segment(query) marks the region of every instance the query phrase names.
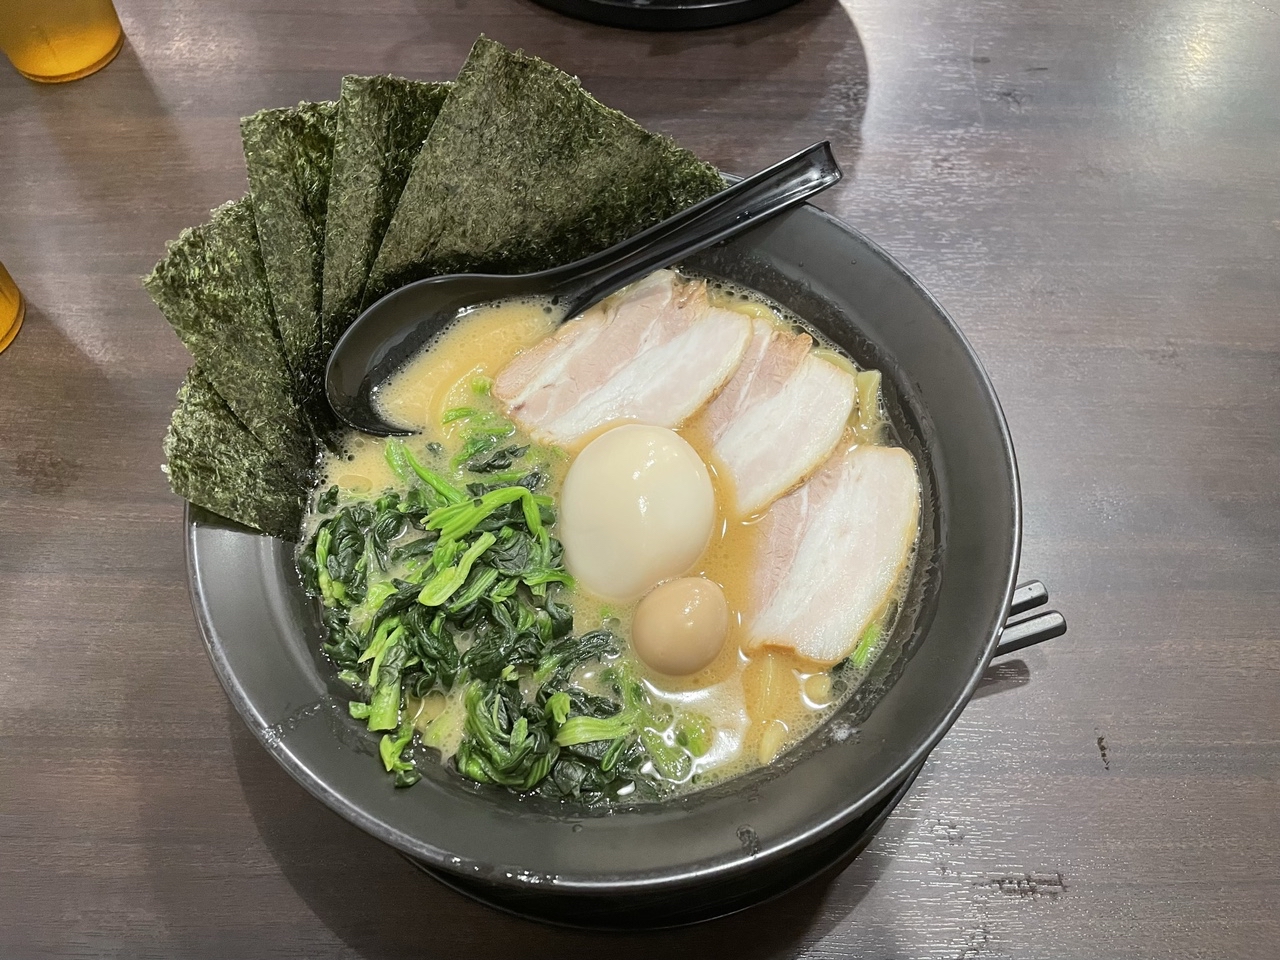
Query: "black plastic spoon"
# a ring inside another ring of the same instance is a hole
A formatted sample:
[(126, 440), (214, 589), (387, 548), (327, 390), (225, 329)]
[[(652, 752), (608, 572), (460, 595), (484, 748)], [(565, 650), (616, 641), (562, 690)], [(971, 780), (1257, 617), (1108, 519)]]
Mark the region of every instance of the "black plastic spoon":
[(412, 283), (381, 298), (360, 315), (338, 341), (326, 368), (326, 394), (335, 414), (353, 428), (379, 436), (411, 434), (412, 430), (387, 422), (377, 410), (374, 391), (384, 380), (464, 310), (487, 302), (528, 297), (548, 298), (570, 319), (612, 293), (647, 274), (748, 229), (838, 182), (842, 175), (826, 140), (744, 180), (652, 227), (597, 254), (560, 267), (523, 275), (460, 274), (435, 277)]

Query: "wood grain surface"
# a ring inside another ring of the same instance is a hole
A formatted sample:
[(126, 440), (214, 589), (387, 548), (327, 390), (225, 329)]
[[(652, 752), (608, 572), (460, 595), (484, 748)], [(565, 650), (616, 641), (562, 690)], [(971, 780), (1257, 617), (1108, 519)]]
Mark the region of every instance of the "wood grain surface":
[[(1269, 0), (809, 0), (761, 22), (694, 34), (640, 34), (575, 23), (521, 0), (118, 0), (129, 43), (106, 71), (78, 83), (42, 88), (0, 69), (0, 256), (30, 298), (25, 328), (0, 361), (0, 957), (239, 958), (764, 957), (1272, 958), (1280, 954), (1280, 64), (1280, 14)], [(746, 914), (689, 930), (623, 938), (559, 931), (502, 916), (441, 888), (303, 793), (258, 746), (228, 705), (201, 650), (187, 599), (178, 502), (160, 475), (160, 440), (187, 357), (138, 284), (170, 238), (246, 188), (236, 118), (260, 108), (335, 96), (342, 73), (390, 71), (432, 80), (451, 76), (480, 31), (555, 61), (603, 99), (731, 171), (747, 172), (827, 136), (849, 174), (822, 202), (898, 256), (943, 301), (975, 344), (998, 388), (1018, 447), (1026, 509), (1023, 575), (1043, 578), (1072, 625), (1067, 636), (996, 668), (871, 848), (844, 872)]]

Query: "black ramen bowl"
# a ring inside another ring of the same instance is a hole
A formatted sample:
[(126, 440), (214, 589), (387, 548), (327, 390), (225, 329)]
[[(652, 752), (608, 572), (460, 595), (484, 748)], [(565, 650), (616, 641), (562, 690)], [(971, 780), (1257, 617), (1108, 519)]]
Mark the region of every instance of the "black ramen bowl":
[[(421, 782), (409, 790), (395, 790), (378, 763), (376, 739), (346, 713), (348, 692), (322, 654), (319, 612), (300, 587), (291, 544), (251, 533), (193, 508), (188, 514), (187, 545), (193, 603), (209, 656), (232, 702), (265, 747), (296, 780), (332, 809), (458, 888), (535, 917), (623, 927), (642, 915), (649, 926), (688, 922), (764, 899), (841, 859), (872, 831), (964, 708), (997, 646), (1013, 595), (1020, 544), (1020, 499), (1013, 447), (994, 391), (970, 345), (936, 301), (891, 258), (855, 230), (811, 206), (803, 206), (685, 264), (687, 268), (755, 288), (801, 316), (863, 365), (882, 370), (887, 404), (899, 438), (919, 465), (924, 494), (920, 551), (908, 596), (892, 637), (868, 679), (830, 720), (771, 765), (701, 792), (654, 804), (596, 812), (472, 784), (442, 765), (427, 765)], [(706, 904), (698, 916), (685, 909), (692, 901)]]

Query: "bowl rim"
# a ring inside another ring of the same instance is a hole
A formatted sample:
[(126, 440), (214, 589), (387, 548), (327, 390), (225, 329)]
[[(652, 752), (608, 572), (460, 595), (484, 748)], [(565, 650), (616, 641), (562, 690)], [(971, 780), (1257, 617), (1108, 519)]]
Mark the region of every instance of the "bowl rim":
[[(558, 875), (542, 888), (550, 892), (609, 895), (625, 892), (668, 892), (731, 875), (749, 862), (754, 869), (824, 838), (869, 810), (915, 769), (920, 767), (967, 707), (996, 649), (1016, 584), (1021, 548), (1023, 519), (1019, 473), (1009, 427), (992, 382), (970, 341), (943, 306), (906, 268), (861, 231), (808, 202), (797, 208), (852, 236), (894, 272), (946, 323), (971, 366), (978, 384), (991, 405), (1010, 484), (1012, 515), (1010, 520), (1011, 548), (999, 611), (995, 613), (982, 648), (982, 654), (954, 702), (928, 736), (905, 756), (875, 787), (831, 815), (778, 838), (756, 852), (674, 871), (635, 873), (604, 878), (586, 878)], [(364, 831), (437, 870), (466, 877), (458, 858), (447, 850), (423, 842), (362, 809), (300, 762), (261, 714), (229, 661), (205, 603), (196, 538), (201, 525), (193, 512), (200, 510), (186, 501), (183, 516), (185, 560), (190, 598), (199, 632), (214, 671), (229, 700), (258, 740), (289, 775), (321, 802)], [(528, 890), (526, 881), (496, 868), (483, 880), (500, 886)], [(246, 532), (268, 542), (283, 542), (254, 532)]]

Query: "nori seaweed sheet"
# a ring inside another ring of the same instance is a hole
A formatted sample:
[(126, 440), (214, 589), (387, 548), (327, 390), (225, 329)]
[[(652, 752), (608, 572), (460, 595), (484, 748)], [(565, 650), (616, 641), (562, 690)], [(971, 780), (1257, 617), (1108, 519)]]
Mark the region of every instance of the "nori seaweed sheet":
[(273, 536), (295, 541), (298, 535), (308, 493), (306, 482), (292, 473), (289, 465), (281, 464), (263, 444), (246, 429), (202, 373), (194, 367), (189, 370), (178, 394), (178, 405), (173, 414), (164, 443), (168, 478), (175, 493), (195, 504)]
[(216, 209), (210, 222), (183, 232), (143, 283), (211, 384), (233, 412), (259, 441), (302, 470), (314, 459), (315, 441), (293, 396), (294, 384), (274, 318), (250, 200), (246, 196)]
[(256, 225), (278, 330), (297, 384), (297, 397), (305, 411), (322, 394), (323, 362), (319, 321), (324, 257), (325, 219), (336, 123), (337, 103), (327, 101), (259, 112), (241, 120), (241, 134)]
[(723, 183), (716, 170), (664, 136), (648, 132), (624, 115), (599, 103), (572, 77), (545, 62), (482, 37), (475, 44), (416, 159), (380, 249), (364, 295), (365, 306), (391, 290), (422, 277), (460, 271), (525, 272), (569, 262), (605, 248), (722, 189)]
[(196, 361), (182, 387), (164, 447), (171, 486), (178, 495), (223, 516), (287, 540), (297, 538), (314, 473), (318, 439), (333, 421), (319, 386), (331, 347), (363, 306), (404, 282), (438, 273), (471, 270), (514, 272), (544, 268), (594, 253), (722, 188), (714, 167), (596, 101), (573, 79), (550, 65), (481, 37), (455, 85), (422, 83), (393, 77), (346, 77), (340, 101), (263, 112), (242, 122), (252, 195), (214, 210), (211, 222), (183, 232), (144, 284)]
[(348, 76), (343, 79), (339, 102), (325, 240), (322, 309), (322, 337), (329, 350), (358, 314), (369, 272), (418, 152), (446, 96), (450, 84), (419, 82), (391, 76)]

